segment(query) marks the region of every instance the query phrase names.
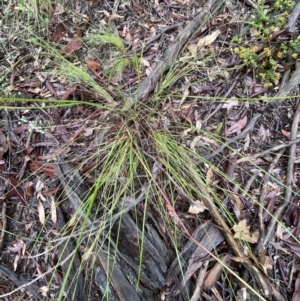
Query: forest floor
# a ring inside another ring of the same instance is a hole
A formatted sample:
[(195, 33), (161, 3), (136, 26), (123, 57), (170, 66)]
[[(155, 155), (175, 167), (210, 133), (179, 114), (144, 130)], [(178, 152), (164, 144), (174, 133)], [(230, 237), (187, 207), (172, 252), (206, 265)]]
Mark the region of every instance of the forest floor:
[(300, 88), (300, 28), (299, 24), (300, 5), (291, 0), (200, 1), (192, 0), (130, 0), (99, 1), (3, 0), (0, 5), (0, 269), (0, 300), (118, 300), (122, 301), (165, 300), (300, 300), (300, 155), (299, 148)]

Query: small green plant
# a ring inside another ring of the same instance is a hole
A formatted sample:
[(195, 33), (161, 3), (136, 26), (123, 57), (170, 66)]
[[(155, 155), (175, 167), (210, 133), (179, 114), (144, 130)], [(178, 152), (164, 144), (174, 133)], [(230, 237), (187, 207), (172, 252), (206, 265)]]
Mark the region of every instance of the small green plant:
[[(276, 0), (273, 7), (267, 7), (264, 0), (262, 0), (258, 2), (258, 6), (251, 18), (244, 36), (234, 36), (231, 41), (231, 42), (239, 46), (234, 47), (234, 51), (243, 61), (248, 66), (250, 66), (255, 69), (258, 77), (265, 87), (270, 87), (278, 83), (281, 75), (279, 71), (279, 65), (284, 65), (286, 62), (297, 58), (299, 54), (300, 36), (295, 37), (287, 41), (280, 41), (280, 38), (277, 39), (273, 37), (275, 33), (280, 31), (286, 25), (289, 13), (295, 4), (295, 1), (287, 0)], [(255, 41), (249, 41), (249, 34), (255, 37)]]

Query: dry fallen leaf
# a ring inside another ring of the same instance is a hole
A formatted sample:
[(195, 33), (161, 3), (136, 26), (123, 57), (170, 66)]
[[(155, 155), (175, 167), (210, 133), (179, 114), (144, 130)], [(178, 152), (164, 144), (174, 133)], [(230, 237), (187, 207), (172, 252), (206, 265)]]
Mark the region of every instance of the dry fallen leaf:
[(223, 271), (224, 268), (224, 264), (228, 264), (230, 261), (232, 257), (232, 255), (230, 254), (226, 254), (226, 255), (220, 258), (222, 263), (218, 262), (215, 263), (213, 267), (209, 270), (204, 280), (203, 285), (203, 289), (208, 290), (210, 290), (216, 283), (218, 279)]
[(38, 292), (40, 292), (44, 297), (48, 297), (47, 296), (49, 289), (47, 286), (43, 286), (39, 288)]
[(45, 223), (45, 211), (42, 203), (39, 199), (38, 203), (38, 207), (39, 219), (42, 225), (43, 224)]
[(242, 119), (235, 123), (230, 126), (231, 127), (227, 129), (226, 134), (227, 136), (232, 134), (235, 133), (239, 132), (244, 128), (247, 123), (247, 115), (245, 115)]
[(249, 258), (249, 256), (240, 257), (234, 256), (232, 256), (231, 259), (236, 262), (241, 263), (242, 263), (246, 262)]
[(267, 270), (272, 270), (274, 263), (271, 257), (264, 255), (266, 254), (261, 253), (259, 254), (258, 255), (258, 260), (262, 267), (265, 273), (267, 274)]
[(14, 269), (15, 272), (17, 269), (17, 265), (20, 258), (19, 254), (18, 256), (17, 254), (14, 259), (13, 265)]
[(57, 215), (55, 201), (53, 195), (50, 195), (51, 201), (51, 218), (54, 224), (58, 223), (57, 222)]
[(160, 161), (156, 160), (155, 161), (152, 168), (152, 175), (155, 180), (156, 180), (158, 176), (161, 172), (162, 170), (162, 163)]
[(14, 253), (16, 253), (24, 255), (24, 254), (26, 250), (26, 245), (22, 240), (18, 240), (17, 242), (13, 244), (13, 247), (8, 247), (8, 250)]
[(60, 43), (60, 42), (63, 38), (65, 34), (65, 28), (63, 24), (61, 23), (59, 23), (55, 28), (54, 32), (50, 39), (53, 42)]
[(141, 62), (144, 66), (149, 67), (150, 67), (150, 65), (149, 61), (143, 58), (141, 58)]
[(197, 214), (209, 209), (204, 205), (204, 202), (202, 201), (196, 200), (198, 201), (196, 201), (191, 205), (190, 206), (188, 212), (189, 213), (193, 214)]
[(244, 301), (249, 300), (249, 294), (247, 293), (247, 289), (244, 287), (240, 289), (237, 292), (237, 301)]
[(187, 47), (187, 49), (191, 52), (192, 56), (196, 56), (197, 54), (197, 46), (193, 44), (189, 44)]
[[(283, 135), (287, 137), (288, 138), (290, 138), (291, 133), (290, 132), (283, 129), (281, 131)], [(300, 137), (300, 133), (297, 133), (296, 137)]]
[(239, 105), (239, 101), (235, 98), (233, 97), (225, 101), (223, 105), (222, 106), (223, 109), (227, 109), (227, 111), (229, 111), (234, 107), (240, 106)]
[(217, 30), (213, 31), (211, 34), (200, 39), (197, 43), (197, 47), (200, 47), (210, 45), (213, 43), (221, 32), (218, 28)]
[(283, 231), (282, 227), (278, 222), (276, 232), (276, 238), (280, 239), (281, 241), (283, 237)]
[(36, 192), (41, 192), (44, 187), (44, 183), (40, 180), (38, 178), (37, 184), (36, 182), (35, 188)]
[(63, 49), (63, 53), (67, 54), (68, 55), (72, 54), (72, 53), (80, 48), (82, 44), (81, 37), (80, 39), (81, 34), (79, 31), (69, 42)]
[(209, 185), (213, 184), (214, 174), (213, 170), (210, 168), (209, 168), (206, 174), (206, 182), (207, 186), (211, 186)]
[(239, 239), (250, 242), (251, 243), (257, 243), (257, 242), (259, 238), (259, 231), (257, 230), (252, 233), (250, 233), (250, 226), (247, 226), (247, 222), (245, 218), (244, 220), (240, 221), (238, 224), (233, 227), (234, 233), (235, 231), (234, 238)]
[(92, 72), (98, 77), (101, 79), (101, 77), (99, 73), (103, 70), (102, 66), (98, 62), (93, 60), (88, 59), (87, 58), (86, 63), (88, 67), (91, 71)]

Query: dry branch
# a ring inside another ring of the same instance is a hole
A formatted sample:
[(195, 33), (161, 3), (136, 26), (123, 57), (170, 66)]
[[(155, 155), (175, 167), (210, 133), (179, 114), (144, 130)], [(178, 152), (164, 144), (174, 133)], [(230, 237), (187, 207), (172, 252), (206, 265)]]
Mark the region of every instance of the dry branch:
[[(224, 220), (209, 193), (206, 186), (200, 181), (196, 181), (199, 187), (204, 199), (206, 207), (209, 208), (209, 211), (212, 216), (217, 224), (223, 232), (223, 234), (229, 246), (233, 252), (235, 256), (243, 258), (244, 254), (240, 248), (238, 243), (236, 239), (234, 239), (233, 235), (230, 229), (227, 224)], [(255, 279), (259, 285), (261, 289), (263, 294), (269, 299), (272, 295), (275, 300), (280, 301), (284, 301), (283, 297), (277, 289), (273, 286), (269, 280), (249, 259), (245, 259), (243, 265)]]
[(164, 59), (157, 63), (157, 64), (149, 76), (141, 82), (141, 83), (133, 97), (129, 98), (128, 97), (128, 101), (123, 108), (123, 110), (127, 110), (137, 101), (141, 101), (145, 100), (147, 96), (150, 92), (154, 90), (158, 82), (162, 76), (174, 63), (178, 55), (182, 50), (187, 43), (205, 22), (209, 20), (216, 12), (223, 3), (224, 1), (210, 0), (193, 19), (184, 29), (180, 32), (175, 41), (168, 49), (164, 54)]
[(294, 72), (292, 76), (288, 82), (281, 88), (280, 89), (276, 96), (279, 97), (284, 97), (288, 95), (299, 85), (300, 81), (300, 65)]
[(286, 27), (287, 28), (292, 32), (296, 31), (295, 30), (295, 27), (299, 16), (300, 14), (300, 3), (298, 3), (296, 7), (294, 9), (292, 13), (290, 14), (288, 23)]
[[(294, 172), (294, 165), (296, 148), (296, 144), (292, 144), (290, 147), (289, 153), (289, 157), (287, 169), (286, 184), (284, 200), (282, 204), (278, 207), (273, 217), (268, 225), (267, 232), (265, 236), (263, 244), (261, 247), (265, 246), (269, 241), (274, 231), (275, 226), (281, 217), (283, 213), (285, 208), (287, 207), (290, 202), (292, 191), (291, 189)], [(298, 129), (298, 125), (300, 118), (300, 103), (299, 103), (296, 110), (291, 130), (291, 134), (290, 138), (291, 140), (295, 140), (297, 135)]]

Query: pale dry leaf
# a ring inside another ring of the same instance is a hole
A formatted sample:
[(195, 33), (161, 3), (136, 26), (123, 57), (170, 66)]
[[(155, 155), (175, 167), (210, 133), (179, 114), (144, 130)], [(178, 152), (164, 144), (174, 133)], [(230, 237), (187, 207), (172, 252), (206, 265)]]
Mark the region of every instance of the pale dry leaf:
[(196, 57), (197, 55), (197, 46), (194, 44), (189, 44), (187, 47), (187, 48), (190, 52), (192, 56)]
[(244, 117), (237, 122), (231, 125), (231, 127), (227, 129), (226, 134), (227, 136), (233, 134), (233, 133), (237, 133), (239, 132), (244, 128), (247, 123), (247, 115), (244, 116)]
[(251, 135), (247, 134), (244, 140), (245, 143), (244, 144), (243, 149), (245, 153), (248, 149), (250, 144), (250, 136)]
[(17, 268), (18, 261), (20, 258), (19, 254), (18, 256), (17, 254), (14, 259), (13, 266), (15, 272)]
[(94, 253), (94, 247), (92, 246), (88, 248), (89, 249), (85, 251), (82, 256), (82, 261), (86, 261), (90, 259), (91, 255), (95, 254)]
[(128, 43), (126, 44), (130, 44), (131, 43), (133, 39), (130, 32), (127, 32), (125, 38), (124, 36), (124, 40)]
[(188, 4), (189, 0), (177, 0), (174, 2), (180, 3), (178, 4), (184, 5)]
[(194, 214), (198, 214), (203, 212), (208, 209), (205, 205), (203, 201), (200, 201), (199, 200), (195, 201), (192, 205), (190, 205), (188, 212), (189, 213)]
[(48, 297), (47, 296), (49, 289), (47, 286), (43, 286), (39, 288), (38, 292), (40, 292), (44, 297)]
[(204, 46), (210, 45), (214, 42), (221, 32), (218, 28), (217, 30), (214, 31), (209, 35), (202, 38), (197, 42), (197, 46), (198, 48)]
[(276, 232), (276, 238), (282, 240), (283, 238), (283, 231), (282, 227), (278, 222)]
[(258, 255), (258, 260), (265, 273), (267, 273), (267, 270), (272, 270), (274, 263), (271, 257), (264, 255), (266, 254), (261, 253), (259, 254)]
[(196, 128), (199, 132), (200, 131), (202, 127), (202, 123), (201, 120), (197, 120), (196, 123)]
[(249, 293), (248, 295), (246, 287), (244, 287), (240, 289), (237, 292), (237, 301), (245, 301), (249, 300)]
[(35, 186), (36, 193), (37, 192), (39, 192), (43, 189), (44, 185), (42, 181), (40, 180), (38, 180)]
[(239, 105), (239, 101), (235, 98), (231, 98), (225, 102), (222, 106), (223, 109), (227, 109), (227, 111), (229, 111), (234, 107), (238, 106)]
[(154, 177), (155, 181), (160, 173), (161, 173), (162, 169), (162, 163), (160, 161), (156, 160), (155, 161), (153, 165), (152, 172), (153, 179)]
[(86, 137), (88, 137), (92, 135), (94, 131), (94, 129), (90, 127), (89, 128), (85, 128), (84, 134), (82, 134)]
[(233, 210), (238, 221), (242, 220), (242, 219), (244, 216), (243, 212), (244, 206), (244, 205), (241, 200), (239, 196), (240, 195), (234, 194), (233, 195), (234, 203)]
[(191, 128), (189, 128), (187, 129), (182, 132), (182, 136), (185, 137), (191, 132), (194, 130)]
[(194, 137), (194, 138), (192, 142), (191, 141), (190, 147), (195, 154), (196, 152), (195, 148), (198, 142), (201, 138), (201, 136), (198, 136)]
[(39, 199), (38, 203), (38, 207), (39, 219), (42, 225), (43, 224), (45, 223), (45, 211), (42, 203)]
[(247, 261), (249, 257), (248, 256), (242, 257), (240, 257), (232, 256), (231, 259), (236, 262), (241, 263), (243, 263)]
[(147, 76), (151, 76), (149, 75), (152, 74), (152, 68), (150, 67), (148, 68), (146, 68), (145, 72)]
[(141, 63), (146, 67), (150, 67), (151, 66), (148, 60), (144, 59), (145, 58), (141, 58)]
[(250, 242), (251, 243), (257, 243), (257, 242), (259, 238), (259, 232), (258, 230), (253, 232), (254, 233), (250, 233), (250, 226), (247, 226), (247, 222), (245, 218), (244, 220), (240, 221), (238, 224), (233, 227), (234, 233), (235, 231), (234, 238), (239, 239)]
[(183, 95), (179, 105), (180, 108), (181, 106), (184, 102), (190, 93), (188, 85), (187, 87), (186, 85), (183, 89)]
[(217, 141), (213, 139), (206, 136), (199, 136), (202, 138), (200, 139), (204, 141), (204, 145), (212, 145), (217, 147), (218, 145)]
[(24, 256), (26, 252), (26, 244), (22, 241), (23, 242), (23, 246), (21, 250), (21, 255)]
[(258, 129), (258, 134), (261, 139), (262, 142), (266, 140), (270, 135), (270, 133), (269, 129), (266, 130), (264, 126), (261, 123), (259, 130)]
[(125, 25), (122, 30), (120, 30), (118, 31), (121, 38), (125, 38), (127, 30), (127, 26)]
[(212, 169), (210, 168), (209, 168), (206, 174), (206, 183), (208, 186), (212, 184), (213, 182), (214, 174)]
[(42, 193), (40, 192), (38, 192), (37, 195), (37, 199), (41, 199), (44, 203), (46, 200), (46, 199)]
[(33, 224), (34, 223), (28, 223), (26, 224), (25, 225), (25, 230), (28, 231), (32, 228)]
[(57, 222), (57, 214), (55, 202), (53, 195), (50, 195), (51, 200), (50, 204), (51, 208), (51, 218), (54, 224), (58, 223)]

